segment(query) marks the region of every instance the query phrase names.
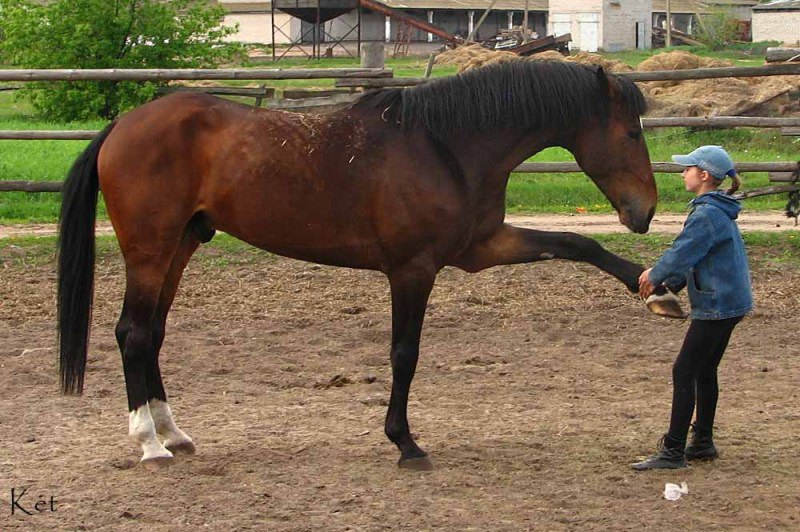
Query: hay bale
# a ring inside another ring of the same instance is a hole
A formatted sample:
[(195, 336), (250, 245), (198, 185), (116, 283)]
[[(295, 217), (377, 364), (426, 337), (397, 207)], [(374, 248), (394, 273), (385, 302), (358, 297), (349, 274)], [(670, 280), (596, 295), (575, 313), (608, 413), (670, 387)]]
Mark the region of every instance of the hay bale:
[(633, 68), (623, 62), (616, 60), (609, 60), (599, 55), (586, 52), (581, 52), (564, 58), (566, 61), (580, 63), (580, 64), (601, 66), (606, 72), (614, 73), (627, 72), (633, 71)]

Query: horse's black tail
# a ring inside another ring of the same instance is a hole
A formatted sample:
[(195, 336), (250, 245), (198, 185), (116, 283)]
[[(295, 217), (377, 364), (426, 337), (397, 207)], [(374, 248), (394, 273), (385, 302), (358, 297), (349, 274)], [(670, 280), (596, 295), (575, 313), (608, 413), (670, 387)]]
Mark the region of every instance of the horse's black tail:
[(100, 148), (115, 124), (111, 123), (95, 137), (83, 153), (77, 158), (68, 174), (62, 190), (62, 202), (59, 220), (58, 259), (58, 288), (57, 303), (61, 388), (62, 394), (77, 395), (82, 394), (87, 355), (92, 302), (95, 255), (95, 225), (99, 186), (98, 180), (97, 159)]

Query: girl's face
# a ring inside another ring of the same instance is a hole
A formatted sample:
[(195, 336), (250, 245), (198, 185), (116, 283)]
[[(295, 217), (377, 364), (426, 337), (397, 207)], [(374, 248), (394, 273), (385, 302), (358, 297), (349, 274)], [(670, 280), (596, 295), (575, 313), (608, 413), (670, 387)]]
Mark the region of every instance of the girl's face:
[(696, 166), (690, 166), (685, 168), (682, 174), (686, 190), (695, 194), (698, 195), (708, 191), (710, 185), (713, 189), (713, 181), (709, 173)]

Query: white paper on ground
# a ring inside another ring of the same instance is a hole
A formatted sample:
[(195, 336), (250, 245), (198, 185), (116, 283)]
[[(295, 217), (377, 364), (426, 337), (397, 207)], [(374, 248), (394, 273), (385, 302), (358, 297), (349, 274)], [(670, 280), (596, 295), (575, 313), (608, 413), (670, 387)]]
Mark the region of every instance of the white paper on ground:
[(679, 485), (671, 483), (666, 483), (664, 490), (664, 497), (666, 500), (675, 501), (681, 498), (681, 496), (689, 493), (688, 484), (684, 481)]

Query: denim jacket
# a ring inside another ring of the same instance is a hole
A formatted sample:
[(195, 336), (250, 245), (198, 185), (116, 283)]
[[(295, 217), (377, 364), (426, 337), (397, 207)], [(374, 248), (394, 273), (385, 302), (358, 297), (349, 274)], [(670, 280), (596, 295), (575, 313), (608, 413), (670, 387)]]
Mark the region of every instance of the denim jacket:
[(675, 291), (687, 286), (693, 319), (714, 320), (743, 316), (751, 310), (753, 304), (749, 266), (743, 240), (735, 221), (741, 208), (737, 200), (719, 191), (713, 191), (697, 197), (690, 203), (692, 208), (681, 233), (652, 269), (649, 275), (651, 283), (656, 286), (663, 283)]

